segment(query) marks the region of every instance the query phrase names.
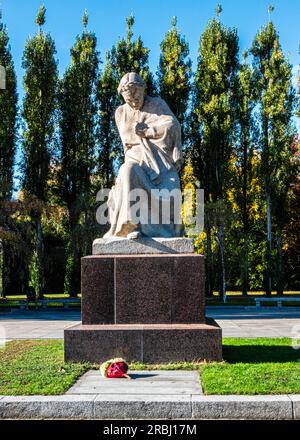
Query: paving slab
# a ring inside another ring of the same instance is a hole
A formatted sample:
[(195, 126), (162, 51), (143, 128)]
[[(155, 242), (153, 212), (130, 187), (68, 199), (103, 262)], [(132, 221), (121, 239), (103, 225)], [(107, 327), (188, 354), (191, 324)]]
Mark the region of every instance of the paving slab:
[(119, 395), (113, 394), (111, 395), (98, 395), (94, 402), (94, 418), (97, 419), (178, 419), (190, 419), (192, 415), (192, 411), (191, 396), (171, 395), (145, 395), (141, 394), (137, 395)]
[(94, 414), (94, 401), (96, 397), (95, 395), (87, 395), (69, 396), (64, 395), (60, 396), (5, 396), (0, 401), (0, 419), (84, 419), (92, 419)]
[(192, 417), (196, 419), (267, 419), (272, 420), (293, 419), (293, 405), (291, 400), (287, 395), (279, 396), (200, 396), (192, 395)]
[(106, 378), (103, 378), (98, 370), (90, 370), (81, 377), (67, 392), (68, 395), (76, 394), (94, 394), (109, 395), (113, 394), (122, 395), (169, 395), (183, 395), (202, 394), (199, 371), (162, 371), (158, 370), (148, 371), (130, 371), (130, 375), (131, 379), (123, 379), (119, 380)]
[[(280, 310), (270, 307), (263, 307), (260, 309), (252, 308), (210, 307), (206, 308), (208, 316), (214, 319), (222, 329), (223, 337), (244, 337), (248, 338), (263, 337), (294, 337), (296, 328), (300, 325), (300, 307), (287, 307)], [(0, 330), (1, 340), (5, 339), (9, 340), (16, 339), (63, 339), (64, 330), (81, 322), (81, 317), (80, 310), (39, 311), (25, 310), (14, 310), (10, 313), (0, 313)]]
[(278, 396), (206, 396), (196, 395), (184, 396), (180, 395), (106, 394), (99, 395), (74, 395), (52, 396), (3, 396), (0, 400), (0, 419), (85, 419), (89, 420), (96, 419), (161, 419), (213, 419), (256, 420), (260, 419), (271, 420), (285, 420), (300, 419), (299, 408), (300, 396), (290, 396), (286, 395)]
[(293, 415), (294, 419), (299, 420), (300, 420), (300, 395), (289, 395), (290, 400), (291, 399), (293, 406)]

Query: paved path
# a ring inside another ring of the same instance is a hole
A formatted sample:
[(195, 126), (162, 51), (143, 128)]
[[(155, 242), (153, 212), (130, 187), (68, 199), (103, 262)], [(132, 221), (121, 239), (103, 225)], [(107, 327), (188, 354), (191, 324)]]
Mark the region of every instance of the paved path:
[(66, 394), (76, 395), (83, 394), (96, 394), (105, 395), (109, 394), (124, 395), (197, 395), (203, 394), (200, 382), (199, 371), (162, 371), (158, 370), (150, 371), (130, 371), (131, 380), (127, 379), (120, 380), (103, 378), (98, 370), (91, 370), (86, 373), (68, 390)]
[[(296, 336), (300, 337), (300, 308), (285, 308), (280, 310), (276, 308), (262, 308), (258, 310), (255, 308), (225, 308), (207, 307), (207, 315), (215, 319), (223, 329), (223, 337), (291, 337)], [(10, 313), (0, 313), (0, 342), (4, 339), (58, 339), (63, 338), (63, 332), (65, 328), (80, 322), (80, 311), (65, 310), (53, 311), (21, 311), (17, 310)]]
[(279, 337), (296, 337), (300, 338), (300, 307), (291, 308), (289, 307), (282, 309), (278, 309), (274, 307), (262, 307), (259, 309), (252, 307), (243, 308), (207, 307), (207, 315), (215, 319), (222, 328), (224, 337), (241, 337), (245, 338), (264, 337), (268, 337), (272, 338)]

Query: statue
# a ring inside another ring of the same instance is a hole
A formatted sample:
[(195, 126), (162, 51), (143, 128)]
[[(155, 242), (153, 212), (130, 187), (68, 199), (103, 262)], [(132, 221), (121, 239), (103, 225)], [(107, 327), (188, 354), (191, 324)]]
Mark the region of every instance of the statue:
[[(127, 73), (121, 80), (117, 91), (124, 97), (125, 104), (117, 108), (115, 116), (117, 126), (124, 148), (125, 160), (119, 171), (115, 184), (111, 190), (107, 201), (111, 226), (104, 238), (115, 237), (126, 237), (130, 239), (137, 239), (143, 236), (150, 237), (179, 237), (183, 235), (183, 228), (181, 220), (181, 203), (174, 203), (174, 198), (163, 197), (159, 191), (166, 190), (170, 194), (180, 194), (181, 200), (180, 183), (178, 172), (182, 164), (181, 130), (180, 124), (164, 100), (158, 97), (145, 96), (145, 83), (137, 73)], [(135, 190), (143, 190), (148, 197), (147, 216), (147, 221), (138, 221), (133, 217), (131, 212), (132, 202), (131, 194)], [(161, 219), (161, 210), (164, 202), (170, 210), (170, 221), (164, 223)], [(154, 218), (160, 220), (154, 222), (150, 220)], [(156, 202), (150, 204), (149, 200)]]

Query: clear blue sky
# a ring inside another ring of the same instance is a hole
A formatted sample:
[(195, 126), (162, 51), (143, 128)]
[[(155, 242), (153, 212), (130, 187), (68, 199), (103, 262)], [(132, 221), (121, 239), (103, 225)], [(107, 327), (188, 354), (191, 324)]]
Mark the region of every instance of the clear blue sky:
[[(171, 18), (177, 15), (179, 28), (189, 43), (192, 61), (195, 70), (200, 36), (204, 29), (208, 20), (215, 16), (216, 0), (43, 0), (0, 0), (2, 8), (2, 19), (7, 25), (13, 55), (18, 77), (19, 97), (23, 96), (22, 81), (23, 71), (21, 66), (24, 47), (26, 38), (36, 32), (35, 18), (40, 5), (44, 4), (47, 10), (45, 30), (50, 32), (56, 43), (60, 74), (63, 73), (70, 60), (70, 49), (74, 42), (76, 35), (82, 32), (82, 16), (85, 9), (89, 11), (89, 29), (96, 33), (98, 40), (98, 47), (103, 61), (105, 57), (105, 52), (115, 44), (119, 36), (125, 35), (126, 29), (125, 18), (132, 13), (136, 16), (135, 35), (141, 35), (144, 43), (150, 50), (150, 67), (155, 73), (159, 60), (160, 44), (166, 32), (171, 26)], [(220, 0), (223, 10), (221, 18), (222, 22), (231, 27), (237, 26), (240, 40), (240, 46), (241, 52), (250, 46), (256, 33), (268, 20), (268, 6), (271, 2), (275, 7), (272, 17), (273, 21), (279, 32), (281, 42), (284, 52), (288, 55), (296, 73), (300, 60), (299, 50), (300, 38), (299, 26), (300, 10), (300, 0)], [(300, 123), (297, 119), (298, 130), (300, 134)], [(17, 162), (20, 157), (18, 153)]]
[[(190, 46), (191, 56), (195, 68), (200, 35), (203, 31), (208, 20), (214, 16), (217, 0), (63, 0), (0, 0), (0, 6), (2, 3), (3, 20), (7, 25), (13, 54), (18, 75), (20, 92), (22, 75), (21, 60), (26, 38), (36, 32), (35, 17), (40, 5), (44, 4), (47, 9), (47, 21), (45, 27), (47, 31), (51, 32), (56, 44), (60, 72), (62, 73), (69, 62), (69, 51), (74, 41), (76, 35), (82, 31), (81, 17), (86, 7), (89, 13), (89, 29), (95, 31), (98, 39), (98, 46), (103, 60), (106, 52), (116, 41), (119, 36), (124, 36), (126, 28), (125, 19), (131, 12), (136, 16), (135, 35), (141, 35), (145, 45), (150, 48), (150, 66), (155, 72), (158, 63), (160, 43), (170, 26), (172, 16), (177, 15), (179, 28), (185, 36)], [(237, 26), (239, 33), (241, 51), (249, 47), (258, 29), (267, 22), (268, 18), (267, 6), (271, 3), (275, 6), (273, 20), (280, 34), (281, 41), (284, 51), (288, 54), (293, 65), (298, 65), (300, 58), (299, 54), (300, 34), (299, 29), (300, 7), (300, 0), (220, 0), (223, 8), (222, 21), (229, 26)]]
[[(132, 13), (136, 16), (135, 35), (141, 35), (145, 45), (150, 49), (150, 67), (155, 72), (158, 64), (160, 50), (159, 46), (166, 32), (170, 29), (172, 16), (177, 16), (179, 28), (189, 43), (194, 70), (196, 66), (199, 40), (208, 20), (215, 16), (215, 11), (217, 0), (40, 0), (0, 0), (0, 7), (2, 11), (2, 19), (7, 26), (18, 79), (19, 97), (23, 96), (22, 80), (23, 74), (22, 65), (22, 55), (27, 37), (36, 33), (35, 18), (40, 5), (44, 4), (47, 10), (47, 21), (44, 29), (50, 32), (55, 41), (60, 74), (63, 73), (70, 60), (70, 49), (74, 42), (76, 35), (82, 32), (82, 16), (85, 9), (89, 11), (89, 29), (96, 33), (98, 40), (98, 47), (103, 61), (106, 53), (119, 38), (125, 35), (126, 27), (125, 18)], [(300, 0), (220, 0), (223, 10), (221, 18), (222, 22), (228, 26), (238, 28), (241, 52), (250, 46), (256, 33), (268, 20), (268, 6), (271, 2), (276, 7), (271, 17), (280, 35), (280, 39), (284, 52), (288, 55), (296, 76), (300, 61), (299, 49), (300, 39), (299, 21), (300, 13)], [(297, 125), (300, 134), (300, 122), (298, 118)], [(17, 154), (17, 164), (20, 158), (20, 150)], [(18, 172), (16, 167), (16, 181)]]

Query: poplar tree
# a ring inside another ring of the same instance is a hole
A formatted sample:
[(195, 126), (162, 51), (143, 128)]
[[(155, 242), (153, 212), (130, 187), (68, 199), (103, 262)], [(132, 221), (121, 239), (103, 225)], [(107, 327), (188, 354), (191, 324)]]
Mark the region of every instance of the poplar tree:
[[(123, 99), (118, 95), (117, 88), (122, 77), (129, 72), (137, 72), (144, 80), (147, 87), (147, 93), (150, 95), (156, 95), (156, 85), (148, 64), (149, 54), (150, 50), (145, 47), (140, 36), (135, 39), (133, 37), (133, 27), (136, 19), (131, 15), (126, 19), (127, 27), (126, 37), (119, 38), (117, 44), (112, 47), (109, 58), (106, 63), (105, 69), (100, 78), (99, 83), (98, 93), (100, 109), (99, 128), (99, 133), (104, 136), (102, 140), (99, 138), (100, 154), (99, 159), (104, 160), (105, 164), (100, 164), (100, 172), (104, 172), (106, 176), (105, 181), (108, 181), (107, 176), (112, 175), (109, 179), (111, 182), (114, 172), (118, 167), (123, 156), (123, 149), (117, 129), (115, 125), (114, 116), (117, 106), (123, 104)], [(111, 85), (107, 86), (107, 79), (109, 75), (112, 81)], [(100, 91), (101, 85), (101, 81), (105, 83), (104, 90)], [(109, 147), (108, 140), (111, 142)], [(106, 106), (105, 102), (110, 104)], [(109, 134), (108, 130), (111, 130)]]
[(253, 111), (256, 104), (257, 97), (256, 86), (256, 78), (253, 70), (246, 60), (247, 56), (247, 52), (245, 52), (243, 62), (239, 68), (238, 74), (237, 109), (237, 138), (235, 144), (234, 152), (235, 168), (237, 172), (235, 174), (236, 178), (234, 195), (241, 214), (243, 229), (243, 249), (242, 290), (244, 295), (247, 295), (248, 287), (248, 249), (250, 229), (249, 219), (250, 201), (249, 189), (253, 175), (253, 169), (252, 162), (255, 149), (255, 136), (256, 132)]
[(38, 200), (32, 216), (36, 227), (36, 277), (39, 294), (43, 294), (44, 278), (44, 253), (42, 223), (42, 205), (46, 202), (47, 182), (49, 171), (49, 166), (52, 153), (57, 90), (57, 63), (55, 59), (56, 50), (54, 42), (49, 33), (45, 34), (43, 28), (45, 21), (46, 8), (42, 6), (39, 10), (36, 20), (39, 29), (35, 36), (27, 39), (22, 63), (25, 73), (23, 80), (25, 95), (23, 102), (22, 114), (24, 122), (23, 140), (22, 144), (23, 156), (22, 166), (23, 174), (23, 187), (27, 196), (33, 196)]
[(180, 123), (183, 129), (183, 134), (185, 134), (187, 120), (186, 116), (190, 93), (191, 84), (190, 82), (192, 74), (191, 66), (192, 64), (190, 58), (188, 58), (189, 52), (189, 47), (184, 37), (181, 36), (177, 26), (177, 18), (173, 16), (172, 23), (172, 29), (166, 33), (166, 35), (160, 46), (161, 52), (158, 73), (158, 78), (159, 94), (168, 104)]
[(69, 241), (67, 247), (67, 263), (65, 283), (65, 291), (75, 297), (80, 289), (80, 259), (82, 252), (81, 224), (86, 222), (91, 189), (91, 177), (95, 164), (94, 158), (96, 138), (95, 128), (96, 120), (96, 88), (98, 73), (98, 53), (96, 49), (97, 40), (95, 34), (87, 31), (88, 16), (86, 11), (83, 17), (84, 32), (77, 37), (74, 45), (71, 50), (71, 64), (66, 71), (60, 83), (59, 101), (60, 113), (59, 127), (61, 155), (61, 161), (59, 173), (59, 187), (61, 191), (61, 197), (63, 204), (67, 207), (69, 215)]
[(126, 19), (127, 29), (126, 38), (119, 38), (117, 44), (112, 49), (111, 54), (112, 66), (118, 82), (127, 72), (136, 72), (141, 76), (146, 83), (148, 93), (151, 94), (155, 93), (155, 86), (153, 76), (149, 68), (148, 62), (150, 50), (144, 46), (140, 36), (133, 40), (133, 28), (135, 21), (135, 17), (132, 15)]
[(117, 94), (117, 89), (118, 85), (111, 61), (111, 56), (110, 52), (107, 52), (106, 57), (106, 62), (103, 70), (100, 75), (97, 87), (98, 115), (97, 136), (98, 151), (97, 156), (97, 174), (99, 175), (102, 186), (108, 188), (112, 185), (115, 174), (115, 170), (118, 164), (121, 154), (121, 146), (114, 119), (114, 113), (119, 102)]
[(0, 90), (0, 153), (0, 203), (4, 200), (8, 199), (11, 197), (13, 185), (13, 170), (16, 148), (17, 112), (17, 84), (15, 71), (12, 56), (10, 51), (9, 40), (6, 27), (2, 22), (2, 14), (0, 10), (0, 65), (5, 68), (6, 86), (5, 90)]
[[(256, 34), (251, 50), (254, 60), (253, 64), (258, 78), (257, 83), (259, 94), (259, 116), (260, 130), (259, 143), (261, 155), (260, 175), (266, 199), (267, 223), (267, 257), (266, 280), (266, 292), (269, 296), (272, 291), (272, 274), (273, 270), (272, 257), (272, 215), (276, 218), (278, 241), (277, 254), (278, 262), (277, 267), (280, 290), (282, 290), (282, 228), (286, 221), (285, 210), (288, 190), (292, 177), (291, 168), (293, 152), (292, 150), (293, 138), (295, 134), (293, 126), (292, 119), (295, 102), (295, 94), (292, 84), (292, 73), (290, 64), (283, 54), (279, 41), (279, 36), (271, 20)], [(268, 11), (273, 12), (273, 8)]]
[[(216, 206), (212, 211), (219, 214), (212, 219), (208, 213), (206, 217), (208, 280), (207, 292), (213, 292), (211, 268), (212, 263), (211, 234), (212, 222), (217, 229), (217, 237), (220, 260), (220, 292), (225, 298), (226, 288), (224, 243), (224, 225), (222, 219), (226, 194), (225, 190), (228, 177), (228, 170), (232, 149), (232, 142), (235, 117), (238, 58), (238, 40), (236, 28), (230, 29), (221, 24), (219, 17), (221, 8), (218, 4), (217, 13), (218, 17), (209, 22), (200, 40), (199, 58), (195, 81), (192, 110), (193, 130), (191, 143), (194, 147), (193, 154), (195, 171), (202, 187), (205, 191), (205, 201), (209, 212), (212, 212), (208, 205), (212, 203)], [(193, 139), (196, 135), (197, 139)]]

